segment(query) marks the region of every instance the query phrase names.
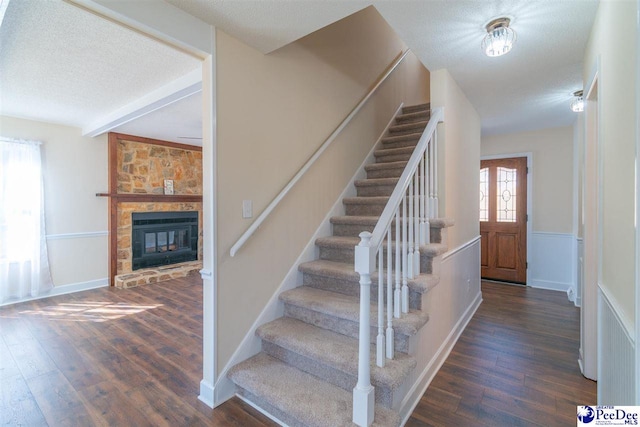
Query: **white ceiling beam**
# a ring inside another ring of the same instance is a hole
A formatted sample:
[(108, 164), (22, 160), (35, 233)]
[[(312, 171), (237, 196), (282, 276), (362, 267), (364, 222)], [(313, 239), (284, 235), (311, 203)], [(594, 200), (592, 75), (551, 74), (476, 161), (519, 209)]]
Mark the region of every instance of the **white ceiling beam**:
[(212, 38), (213, 27), (209, 24), (164, 1), (116, 0), (65, 0), (68, 2), (157, 39), (202, 59), (214, 53)]
[(82, 131), (84, 136), (94, 137), (104, 133), (156, 110), (199, 92), (202, 90), (202, 71), (200, 67), (191, 72), (159, 88), (103, 117), (84, 127)]

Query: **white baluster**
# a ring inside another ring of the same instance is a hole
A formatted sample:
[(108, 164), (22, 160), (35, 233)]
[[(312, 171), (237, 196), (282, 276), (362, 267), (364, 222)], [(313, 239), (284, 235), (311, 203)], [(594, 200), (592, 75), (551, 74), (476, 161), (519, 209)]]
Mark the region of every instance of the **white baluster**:
[(415, 267), (414, 266), (414, 255), (413, 234), (414, 224), (413, 226), (414, 202), (414, 189), (413, 180), (411, 180), (409, 184), (408, 195), (408, 217), (406, 214), (405, 219), (409, 223), (407, 224), (408, 232), (408, 239), (407, 243), (408, 247), (407, 264), (407, 277), (413, 280)]
[(414, 208), (414, 221), (413, 219), (414, 227), (413, 233), (414, 237), (414, 247), (413, 278), (420, 274), (420, 234), (419, 199), (419, 175), (417, 169), (414, 178), (414, 193), (413, 198), (415, 199)]
[(385, 347), (384, 324), (384, 288), (383, 265), (383, 245), (378, 252), (378, 332), (376, 344), (376, 358), (377, 366), (381, 367), (385, 367)]
[(438, 193), (438, 156), (437, 129), (433, 133), (434, 157), (434, 201), (433, 214), (432, 218), (439, 218)]
[(406, 299), (408, 302), (408, 258), (407, 231), (409, 220), (408, 222), (407, 209), (407, 199), (406, 194), (402, 201), (402, 215), (403, 219), (402, 224), (402, 287), (401, 300), (402, 302), (401, 307), (402, 313), (408, 313), (408, 305), (404, 304), (406, 294)]
[(435, 150), (434, 148), (435, 144), (433, 138), (429, 146), (430, 150), (429, 151), (430, 164), (429, 165), (430, 175), (429, 179), (430, 207), (429, 218), (435, 218), (434, 208), (435, 204), (434, 197), (434, 172), (435, 166), (434, 168), (435, 161), (434, 154)]
[(374, 417), (374, 396), (375, 390), (370, 381), (370, 297), (371, 275), (375, 262), (370, 246), (371, 233), (363, 232), (359, 234), (361, 241), (355, 248), (355, 269), (360, 275), (359, 346), (358, 373), (357, 383), (353, 390), (353, 422), (359, 426), (368, 426), (372, 424)]
[(401, 257), (400, 234), (401, 227), (400, 216), (400, 211), (399, 206), (396, 210), (396, 219), (395, 242), (395, 283), (394, 302), (393, 300), (394, 308), (394, 318), (400, 318), (401, 287)]
[(386, 341), (386, 357), (393, 360), (394, 352), (394, 333), (392, 321), (393, 321), (393, 296), (392, 273), (393, 269), (392, 266), (392, 249), (391, 228), (391, 224), (387, 231), (387, 263), (386, 261), (387, 269), (387, 318)]
[(427, 183), (428, 157), (427, 150), (425, 150), (424, 157), (422, 164), (422, 178), (423, 182), (422, 189), (422, 193), (421, 197), (423, 201), (422, 205), (423, 211), (422, 215), (423, 221), (422, 231), (423, 237), (423, 244), (430, 244), (430, 230), (428, 210), (428, 202)]

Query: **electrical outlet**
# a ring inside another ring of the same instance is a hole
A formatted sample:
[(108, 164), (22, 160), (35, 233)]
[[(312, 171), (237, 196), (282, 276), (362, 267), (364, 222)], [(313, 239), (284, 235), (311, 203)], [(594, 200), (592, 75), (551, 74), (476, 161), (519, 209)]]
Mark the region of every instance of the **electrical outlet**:
[(252, 216), (252, 200), (243, 200), (242, 205), (242, 214), (243, 218), (251, 218)]

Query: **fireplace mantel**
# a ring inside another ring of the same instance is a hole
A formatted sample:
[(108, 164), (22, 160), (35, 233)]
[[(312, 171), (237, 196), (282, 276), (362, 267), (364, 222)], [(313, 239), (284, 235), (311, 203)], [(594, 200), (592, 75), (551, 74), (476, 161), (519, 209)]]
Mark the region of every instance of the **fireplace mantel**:
[(118, 201), (127, 202), (139, 202), (143, 203), (148, 202), (202, 202), (202, 195), (173, 195), (134, 193), (131, 194), (127, 193), (96, 193), (96, 197), (109, 197)]

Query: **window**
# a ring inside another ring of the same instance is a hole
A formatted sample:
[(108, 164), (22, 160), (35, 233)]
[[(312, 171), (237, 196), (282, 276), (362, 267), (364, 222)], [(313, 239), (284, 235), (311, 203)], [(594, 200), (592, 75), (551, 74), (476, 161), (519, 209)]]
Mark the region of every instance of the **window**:
[(479, 197), (480, 205), (480, 221), (489, 221), (489, 168), (484, 168), (480, 170), (480, 193)]
[(46, 249), (40, 143), (0, 138), (0, 303), (12, 298), (20, 299), (31, 296), (36, 296), (52, 287)]
[(516, 193), (517, 169), (512, 169), (501, 167), (497, 167), (497, 222), (516, 222), (516, 201), (517, 195)]

